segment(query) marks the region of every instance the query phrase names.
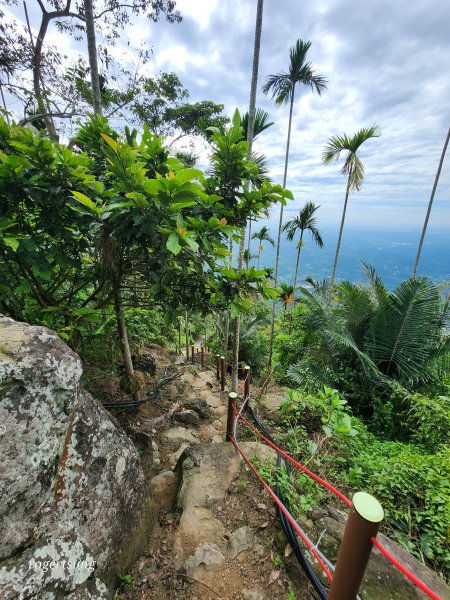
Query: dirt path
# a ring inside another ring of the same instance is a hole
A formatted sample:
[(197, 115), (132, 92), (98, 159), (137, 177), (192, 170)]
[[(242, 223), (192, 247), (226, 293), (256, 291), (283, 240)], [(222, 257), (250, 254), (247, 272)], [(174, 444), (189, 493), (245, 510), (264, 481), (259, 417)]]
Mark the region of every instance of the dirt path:
[[(160, 506), (158, 523), (150, 538), (146, 551), (129, 574), (124, 574), (124, 582), (116, 592), (116, 600), (171, 599), (190, 600), (229, 599), (238, 600), (301, 599), (307, 600), (316, 598), (303, 574), (290, 556), (290, 549), (280, 529), (273, 505), (240, 457), (232, 444), (225, 442), (227, 392), (221, 393), (213, 371), (186, 364), (183, 357), (171, 356), (169, 361), (183, 372), (174, 389), (169, 390), (169, 398), (160, 405), (161, 413), (175, 399), (182, 403), (182, 411), (174, 415), (166, 429), (152, 432), (156, 470), (151, 482), (153, 493)], [(248, 455), (266, 456), (268, 450), (251, 437), (242, 444)], [(136, 415), (136, 422), (142, 424), (146, 417), (145, 410)]]

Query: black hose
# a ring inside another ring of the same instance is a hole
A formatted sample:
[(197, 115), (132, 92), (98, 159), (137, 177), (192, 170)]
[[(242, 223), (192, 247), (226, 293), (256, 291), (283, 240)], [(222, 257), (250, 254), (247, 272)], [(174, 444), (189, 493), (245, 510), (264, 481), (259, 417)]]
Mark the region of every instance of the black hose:
[[(309, 563), (302, 549), (299, 544), (298, 537), (296, 532), (292, 525), (279, 507), (277, 507), (278, 513), (282, 528), (297, 560), (319, 596), (321, 600), (327, 600), (328, 593)], [(276, 446), (278, 445), (264, 425), (259, 419), (251, 407), (247, 405), (246, 410), (257, 427), (270, 442)], [(279, 483), (279, 476), (281, 468), (281, 455), (277, 453), (276, 467), (277, 473), (276, 495), (289, 511), (289, 504), (287, 500), (283, 498)], [(290, 464), (288, 460), (284, 459), (286, 471), (289, 476), (290, 473)]]

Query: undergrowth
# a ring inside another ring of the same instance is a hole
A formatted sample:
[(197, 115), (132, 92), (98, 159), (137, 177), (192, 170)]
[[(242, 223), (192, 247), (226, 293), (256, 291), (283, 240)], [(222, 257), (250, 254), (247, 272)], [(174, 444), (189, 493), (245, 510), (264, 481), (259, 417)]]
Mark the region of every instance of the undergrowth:
[[(405, 442), (380, 439), (359, 419), (353, 416), (346, 402), (335, 390), (325, 387), (323, 391), (313, 394), (291, 390), (281, 407), (282, 426), (278, 428), (276, 435), (282, 446), (309, 468), (331, 482), (350, 497), (355, 491), (366, 491), (374, 495), (381, 503), (385, 511), (384, 532), (412, 554), (435, 570), (448, 581), (450, 573), (450, 527), (450, 449), (446, 441), (448, 427), (443, 416), (447, 408), (446, 399), (440, 399), (440, 411), (429, 421), (425, 418), (418, 423), (420, 399), (407, 416), (412, 427), (411, 441)], [(290, 478), (283, 466), (278, 476), (273, 461), (263, 462), (256, 457), (255, 462), (267, 482), (275, 489), (277, 481), (295, 516), (304, 516), (308, 509), (331, 501), (330, 495), (316, 482), (293, 467)], [(435, 423), (435, 430), (427, 433), (425, 423)], [(425, 409), (429, 414), (432, 410), (426, 405)]]

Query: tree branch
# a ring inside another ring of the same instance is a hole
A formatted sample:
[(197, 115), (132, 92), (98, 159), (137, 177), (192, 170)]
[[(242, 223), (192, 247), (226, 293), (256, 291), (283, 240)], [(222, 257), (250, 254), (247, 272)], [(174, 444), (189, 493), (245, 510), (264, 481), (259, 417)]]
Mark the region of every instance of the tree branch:
[(46, 113), (39, 113), (41, 114), (27, 116), (27, 117), (20, 120), (18, 124), (19, 126), (23, 126), (31, 122), (44, 118), (52, 117), (63, 118), (71, 118), (75, 116), (85, 116), (85, 113), (80, 113), (76, 112), (68, 113), (60, 112), (62, 113), (54, 112), (48, 112)]
[[(97, 15), (94, 15), (94, 20), (96, 20), (100, 18), (105, 14), (108, 12), (112, 12), (112, 10), (113, 9), (109, 8), (102, 11), (102, 12)], [(116, 10), (122, 8), (129, 8), (133, 9), (135, 7), (132, 5), (124, 4), (120, 4), (116, 6), (115, 5), (114, 10)]]

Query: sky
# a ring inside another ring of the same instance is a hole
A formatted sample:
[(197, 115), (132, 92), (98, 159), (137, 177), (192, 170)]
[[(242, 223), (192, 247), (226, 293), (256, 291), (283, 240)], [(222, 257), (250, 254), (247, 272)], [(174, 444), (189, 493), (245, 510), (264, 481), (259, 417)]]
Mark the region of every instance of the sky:
[[(311, 41), (309, 57), (316, 72), (328, 78), (328, 92), (320, 97), (305, 86), (298, 89), (293, 118), (293, 128), (287, 185), (296, 197), (285, 210), (288, 219), (308, 200), (320, 205), (320, 223), (331, 226), (339, 223), (346, 185), (338, 165), (322, 166), (322, 151), (330, 136), (343, 133), (351, 135), (362, 127), (379, 124), (383, 135), (364, 144), (360, 153), (366, 172), (362, 190), (351, 195), (346, 226), (356, 228), (413, 229), (421, 227), (450, 121), (450, 39), (448, 27), (450, 20), (450, 4), (439, 0), (372, 0), (368, 2), (353, 0), (317, 0), (311, 3), (302, 3), (291, 0), (266, 0), (264, 8), (257, 105), (267, 110), (275, 124), (258, 138), (255, 149), (267, 155), (273, 181), (282, 182), (288, 121), (288, 105), (276, 107), (270, 97), (264, 97), (261, 87), (267, 76), (288, 69), (290, 48), (298, 38)], [(161, 70), (175, 69), (194, 99), (209, 98), (223, 104), (230, 115), (236, 106), (243, 111), (248, 108), (256, 10), (256, 1), (180, 0), (176, 3), (185, 20), (179, 25), (160, 24), (148, 28), (157, 66)], [(450, 149), (443, 166), (429, 227), (450, 227)], [(274, 213), (272, 223), (279, 218)]]
[[(322, 150), (331, 136), (344, 133), (351, 135), (362, 127), (378, 124), (383, 132), (380, 138), (370, 140), (361, 147), (360, 157), (365, 166), (365, 178), (361, 191), (351, 194), (345, 227), (357, 229), (420, 230), (422, 225), (445, 138), (450, 124), (450, 38), (448, 31), (450, 4), (439, 0), (373, 0), (366, 2), (355, 0), (318, 0), (308, 3), (291, 0), (265, 0), (262, 34), (257, 105), (269, 113), (274, 125), (257, 139), (254, 149), (267, 155), (272, 181), (282, 183), (289, 106), (277, 106), (260, 91), (267, 75), (288, 70), (290, 48), (298, 38), (312, 41), (309, 58), (316, 72), (328, 78), (328, 92), (320, 97), (304, 86), (296, 91), (287, 186), (296, 198), (284, 209), (288, 219), (308, 200), (319, 205), (318, 219), (322, 226), (338, 228), (345, 191), (345, 179), (340, 173), (340, 164), (324, 166), (321, 161)], [(237, 106), (242, 112), (248, 109), (256, 11), (256, 0), (177, 0), (177, 7), (184, 18), (181, 24), (173, 24), (137, 19), (126, 29), (115, 52), (120, 57), (129, 39), (136, 44), (142, 39), (153, 49), (153, 59), (148, 66), (149, 75), (164, 71), (175, 71), (189, 92), (191, 102), (208, 99), (225, 105), (225, 112), (231, 116)], [(447, 154), (442, 170), (429, 227), (437, 229), (450, 228), (450, 158)], [(60, 34), (52, 30), (48, 41), (62, 42)], [(279, 216), (275, 209), (269, 218), (274, 228)]]

